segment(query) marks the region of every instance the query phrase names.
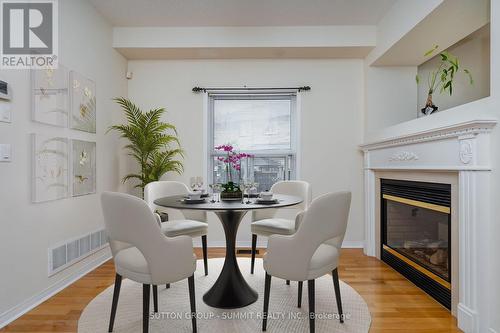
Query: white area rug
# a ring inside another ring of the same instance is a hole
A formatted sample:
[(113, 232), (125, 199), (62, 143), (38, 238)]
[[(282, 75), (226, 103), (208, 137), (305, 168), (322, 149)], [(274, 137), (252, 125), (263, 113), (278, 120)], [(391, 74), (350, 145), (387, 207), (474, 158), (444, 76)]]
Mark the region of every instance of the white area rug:
[[(260, 332), (262, 323), (261, 314), (263, 307), (264, 283), (264, 272), (261, 259), (256, 259), (255, 274), (250, 275), (250, 258), (237, 258), (243, 275), (251, 287), (258, 292), (259, 298), (255, 303), (243, 308), (231, 310), (218, 309), (207, 306), (203, 301), (202, 296), (213, 284), (221, 271), (223, 259), (209, 259), (209, 276), (203, 276), (203, 262), (199, 260), (195, 278), (196, 302), (198, 314), (198, 332), (230, 333), (237, 332)], [(316, 332), (368, 332), (371, 320), (367, 304), (359, 294), (342, 280), (340, 285), (345, 321), (343, 325), (336, 319), (337, 309), (332, 277), (328, 275), (316, 280), (316, 313), (320, 318), (316, 318)], [(308, 311), (307, 282), (304, 283), (302, 302), (302, 308), (297, 308), (297, 282), (292, 282), (288, 287), (283, 279), (273, 278), (271, 287), (269, 313), (275, 318), (268, 318), (267, 332), (309, 332)], [(165, 289), (165, 286), (159, 286), (159, 315), (150, 319), (150, 332), (191, 332), (191, 320), (185, 316), (189, 315), (188, 279), (170, 285), (171, 289)], [(138, 333), (142, 331), (142, 285), (124, 278), (122, 284), (114, 328), (114, 332)], [(86, 333), (107, 332), (112, 300), (113, 286), (110, 286), (90, 302), (81, 315), (78, 325), (78, 333)], [(152, 299), (150, 309), (153, 310)]]

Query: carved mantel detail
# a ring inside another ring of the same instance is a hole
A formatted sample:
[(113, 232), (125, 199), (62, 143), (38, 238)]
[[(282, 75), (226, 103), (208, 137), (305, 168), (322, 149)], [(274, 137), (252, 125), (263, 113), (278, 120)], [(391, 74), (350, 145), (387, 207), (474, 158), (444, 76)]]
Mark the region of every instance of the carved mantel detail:
[(402, 151), (392, 155), (389, 159), (389, 161), (393, 162), (394, 161), (408, 161), (417, 160), (419, 159), (418, 155), (412, 152), (406, 151)]
[(472, 162), (473, 158), (473, 150), (472, 141), (470, 140), (463, 140), (460, 142), (459, 155), (460, 161), (464, 164), (468, 164)]

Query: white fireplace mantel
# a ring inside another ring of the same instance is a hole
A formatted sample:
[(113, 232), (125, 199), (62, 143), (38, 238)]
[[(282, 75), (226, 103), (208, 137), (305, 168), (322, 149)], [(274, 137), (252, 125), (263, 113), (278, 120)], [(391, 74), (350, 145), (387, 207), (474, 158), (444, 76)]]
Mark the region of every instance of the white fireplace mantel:
[(498, 120), (482, 118), (469, 120), (396, 136), (381, 136), (376, 140), (360, 145), (364, 153), (365, 185), (365, 254), (372, 256), (376, 255), (376, 233), (376, 199), (376, 171), (450, 171), (458, 173), (458, 222), (459, 254), (458, 267), (459, 293), (457, 311), (458, 325), (464, 332), (480, 332), (481, 313), (487, 306), (488, 295), (483, 292), (481, 287), (482, 277), (485, 273), (483, 251), (487, 251), (486, 244), (480, 240), (487, 239), (488, 226), (490, 219), (490, 193), (491, 161), (490, 134)]
[(395, 137), (387, 138), (364, 144), (360, 147), (365, 152), (365, 169), (417, 169), (440, 170), (490, 170), (489, 134), (498, 121), (492, 120), (474, 120)]

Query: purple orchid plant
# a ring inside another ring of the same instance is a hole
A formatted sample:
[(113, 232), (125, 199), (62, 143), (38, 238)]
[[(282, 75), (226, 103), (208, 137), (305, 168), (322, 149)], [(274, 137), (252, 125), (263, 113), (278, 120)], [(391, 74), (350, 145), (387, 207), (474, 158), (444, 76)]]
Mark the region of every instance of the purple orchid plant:
[(226, 156), (221, 156), (217, 157), (218, 161), (225, 163), (225, 167), (227, 175), (228, 185), (233, 188), (233, 183), (231, 169), (236, 170), (239, 174), (241, 179), (241, 164), (243, 159), (253, 157), (253, 155), (245, 153), (237, 152), (235, 151), (233, 146), (229, 144), (220, 145), (215, 147), (216, 150), (222, 151), (226, 153)]

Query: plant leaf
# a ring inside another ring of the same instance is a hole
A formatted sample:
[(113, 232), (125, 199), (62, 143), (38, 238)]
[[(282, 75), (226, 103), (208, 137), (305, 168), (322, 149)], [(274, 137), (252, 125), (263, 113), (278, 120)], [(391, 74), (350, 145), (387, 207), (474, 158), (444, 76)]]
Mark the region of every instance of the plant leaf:
[(438, 45), (434, 45), (432, 49), (430, 49), (424, 53), (424, 57), (426, 57), (432, 54), (438, 47)]
[(474, 81), (472, 75), (468, 69), (463, 69), (463, 71), (467, 74), (469, 79), (469, 82), (472, 86), (474, 83)]
[(452, 92), (451, 93), (452, 89), (452, 81), (448, 81), (443, 87), (443, 90), (449, 89), (448, 90), (451, 96)]

